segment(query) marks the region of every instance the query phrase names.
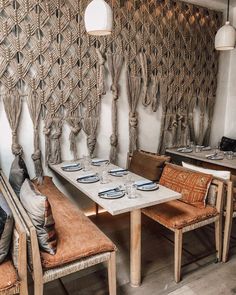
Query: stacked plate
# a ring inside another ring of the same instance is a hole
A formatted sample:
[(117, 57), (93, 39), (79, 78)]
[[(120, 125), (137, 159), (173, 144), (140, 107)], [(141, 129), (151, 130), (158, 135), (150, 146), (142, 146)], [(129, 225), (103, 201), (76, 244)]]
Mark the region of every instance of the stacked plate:
[(106, 188), (99, 191), (98, 195), (100, 198), (107, 199), (116, 199), (121, 198), (125, 195), (125, 191), (119, 187), (109, 187), (111, 188)]
[(77, 182), (86, 184), (98, 182), (100, 179), (98, 175), (93, 173), (89, 173), (91, 174), (84, 175), (77, 178)]
[(104, 159), (94, 158), (96, 159), (92, 159), (92, 165), (95, 166), (100, 166), (104, 164), (109, 164), (109, 160), (105, 159)]
[(116, 169), (112, 169), (108, 171), (109, 174), (116, 177), (121, 177), (128, 174), (128, 173), (127, 169), (117, 168)]
[(183, 153), (189, 153), (193, 152), (193, 149), (186, 147), (182, 147), (184, 148), (178, 148), (177, 151)]
[(151, 191), (156, 190), (160, 187), (154, 182), (149, 180), (138, 180), (140, 181), (136, 181), (135, 184), (136, 185), (138, 190), (145, 191)]
[(67, 164), (61, 167), (62, 170), (66, 172), (73, 172), (80, 171), (82, 168), (80, 163), (69, 163), (71, 164)]

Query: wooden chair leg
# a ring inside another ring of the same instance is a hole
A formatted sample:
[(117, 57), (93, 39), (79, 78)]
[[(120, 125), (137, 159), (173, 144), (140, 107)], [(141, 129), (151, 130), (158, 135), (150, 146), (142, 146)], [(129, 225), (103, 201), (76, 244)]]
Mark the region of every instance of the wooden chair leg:
[(109, 295), (116, 295), (116, 254), (114, 250), (111, 254), (111, 256), (108, 262), (108, 272), (109, 290)]
[(177, 283), (180, 281), (181, 277), (181, 269), (182, 251), (182, 246), (183, 236), (182, 229), (178, 230), (175, 230), (175, 251), (174, 256), (175, 262), (174, 260), (174, 265), (175, 271), (174, 269), (175, 277), (175, 282)]
[(96, 202), (95, 204), (95, 216), (97, 217), (99, 213), (99, 206)]
[(215, 240), (216, 244), (217, 258), (217, 259), (219, 263), (222, 259), (222, 219), (220, 216), (219, 220), (215, 221)]
[(35, 282), (34, 280), (34, 295), (43, 295), (43, 283), (36, 280)]
[(233, 212), (233, 189), (231, 181), (228, 185), (227, 193), (226, 208), (225, 224), (224, 229), (224, 235), (223, 250), (223, 254), (222, 261), (225, 262), (228, 260), (228, 256), (230, 240), (232, 226)]

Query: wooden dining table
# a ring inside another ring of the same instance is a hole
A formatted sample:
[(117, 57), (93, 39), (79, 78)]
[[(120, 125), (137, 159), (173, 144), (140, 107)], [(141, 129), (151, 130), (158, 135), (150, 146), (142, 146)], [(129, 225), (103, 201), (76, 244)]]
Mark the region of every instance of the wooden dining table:
[(215, 149), (205, 151), (203, 150), (199, 152), (196, 152), (193, 148), (193, 151), (191, 152), (186, 153), (182, 152), (177, 148), (166, 149), (166, 154), (170, 155), (173, 160), (181, 161), (182, 160), (192, 160), (198, 163), (205, 163), (205, 167), (214, 168), (218, 167), (219, 170), (222, 170), (226, 168), (231, 171), (233, 172), (235, 170), (236, 173), (236, 158), (234, 155), (233, 159), (227, 159), (225, 156), (223, 151), (218, 150), (217, 153), (221, 154), (224, 158), (220, 160), (209, 159), (207, 156), (215, 153)]
[[(63, 171), (62, 167), (68, 164), (67, 161), (57, 165), (50, 165), (50, 168), (70, 183), (81, 192), (112, 215), (116, 215), (130, 212), (130, 282), (131, 286), (136, 287), (140, 286), (141, 282), (141, 210), (147, 207), (178, 199), (182, 196), (178, 193), (163, 186), (159, 185), (157, 190), (151, 191), (141, 191), (137, 190), (136, 198), (129, 199), (126, 193), (124, 197), (117, 199), (104, 199), (98, 196), (98, 192), (103, 189), (115, 186), (124, 186), (126, 177), (119, 177), (109, 176), (109, 183), (105, 184), (101, 184), (100, 181), (90, 184), (83, 184), (78, 182), (77, 178), (90, 172), (94, 172), (100, 174), (104, 168), (100, 167), (94, 167), (91, 165), (90, 171), (84, 172), (85, 171), (69, 172)], [(129, 173), (133, 181), (138, 181), (144, 178), (130, 172)], [(106, 169), (116, 169), (120, 167), (110, 164)]]

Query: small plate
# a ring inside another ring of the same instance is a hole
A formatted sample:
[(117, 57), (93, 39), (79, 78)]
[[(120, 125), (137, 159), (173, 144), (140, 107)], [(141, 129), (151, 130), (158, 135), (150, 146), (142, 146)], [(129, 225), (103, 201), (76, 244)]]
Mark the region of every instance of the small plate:
[(138, 190), (143, 191), (153, 191), (158, 189), (160, 187), (155, 183), (152, 184), (140, 186), (137, 187)]
[(210, 160), (223, 160), (224, 158), (224, 157), (220, 155), (217, 155), (215, 156), (207, 158)]
[(82, 169), (81, 165), (76, 165), (78, 166), (69, 166), (61, 167), (62, 170), (66, 172), (74, 172), (82, 170)]
[(209, 146), (205, 147), (204, 148), (203, 146), (202, 151), (209, 151), (213, 149)]
[(109, 172), (110, 175), (116, 177), (123, 177), (123, 176), (128, 174), (128, 171), (119, 171), (115, 172), (116, 171), (112, 172)]
[(179, 152), (184, 153), (189, 153), (193, 152), (193, 149), (189, 148), (181, 148), (176, 150)]
[(112, 191), (114, 192), (109, 192), (99, 195), (100, 198), (107, 199), (115, 199), (122, 198), (125, 194), (125, 192), (123, 191)]
[(105, 161), (93, 162), (92, 161), (92, 165), (95, 166), (100, 166), (104, 164), (104, 163), (107, 164), (109, 163), (109, 160), (103, 160)]
[(100, 179), (97, 175), (93, 176), (90, 176), (86, 178), (78, 179), (77, 178), (77, 182), (86, 184), (98, 182)]

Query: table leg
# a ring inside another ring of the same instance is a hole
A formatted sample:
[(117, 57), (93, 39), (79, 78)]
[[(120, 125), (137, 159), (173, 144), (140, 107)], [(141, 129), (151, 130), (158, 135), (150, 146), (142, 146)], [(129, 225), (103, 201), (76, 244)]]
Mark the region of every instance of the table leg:
[(130, 234), (131, 238), (130, 243), (130, 283), (132, 287), (136, 287), (140, 286), (141, 282), (141, 210), (139, 209), (135, 210), (130, 213)]

